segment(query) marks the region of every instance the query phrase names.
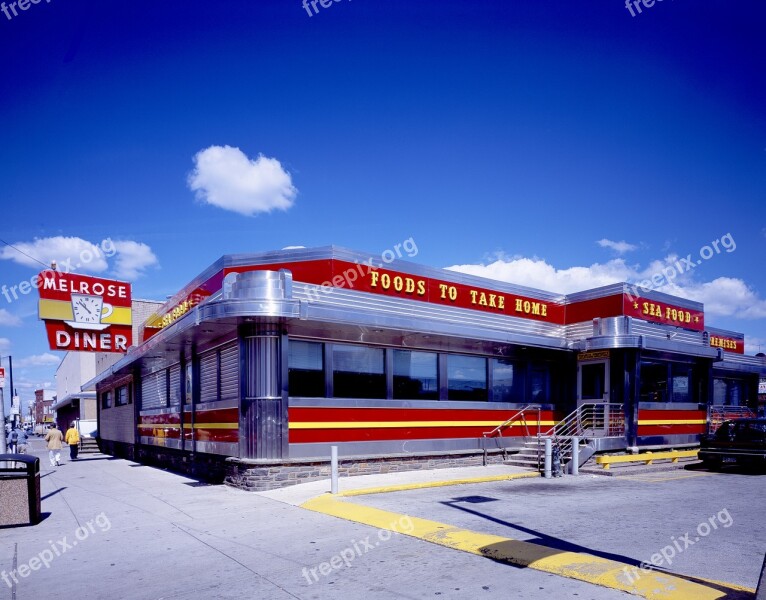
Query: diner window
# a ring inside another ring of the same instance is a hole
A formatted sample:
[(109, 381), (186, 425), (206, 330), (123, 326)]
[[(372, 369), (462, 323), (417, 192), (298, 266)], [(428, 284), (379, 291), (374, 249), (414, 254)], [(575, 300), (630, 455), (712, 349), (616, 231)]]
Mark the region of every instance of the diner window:
[(648, 362), (641, 362), (640, 381), (640, 402), (668, 402), (668, 371), (666, 363)]
[(107, 409), (112, 407), (112, 394), (111, 390), (106, 392), (102, 393), (102, 400), (101, 405), (102, 409)]
[(679, 362), (643, 361), (641, 365), (640, 380), (640, 402), (647, 402), (690, 403), (696, 402), (697, 394), (693, 386), (693, 365)]
[(323, 351), (323, 344), (312, 342), (288, 340), (288, 377), (289, 395), (295, 397), (325, 397), (325, 385)]
[(118, 387), (115, 391), (115, 406), (123, 406), (129, 404), (129, 394), (128, 385)]
[(531, 366), (529, 372), (528, 401), (532, 403), (549, 403), (551, 394), (550, 372), (545, 364)]
[(714, 394), (713, 404), (717, 405), (734, 406), (746, 406), (745, 384), (742, 380), (723, 378), (715, 378), (713, 386)]
[(675, 363), (671, 365), (671, 402), (680, 402), (684, 403), (693, 402), (693, 396), (691, 388), (692, 379), (691, 374), (692, 369), (690, 365)]
[(524, 402), (524, 391), (523, 376), (518, 363), (507, 359), (492, 359), (492, 401), (499, 402), (519, 403)]
[(439, 396), (437, 353), (403, 350), (393, 350), (393, 399), (404, 399), (438, 400)]
[(487, 359), (482, 357), (459, 355), (447, 355), (448, 396), (448, 400), (487, 401)]
[(380, 348), (335, 344), (332, 348), (334, 397), (384, 399), (386, 395), (386, 381), (384, 363), (384, 350)]

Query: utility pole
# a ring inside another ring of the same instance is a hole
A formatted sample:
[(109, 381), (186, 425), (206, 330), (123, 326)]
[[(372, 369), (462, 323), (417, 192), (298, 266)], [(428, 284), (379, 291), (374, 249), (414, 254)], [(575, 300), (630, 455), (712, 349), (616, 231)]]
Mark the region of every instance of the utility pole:
[[(8, 359), (9, 363), (10, 386), (11, 394), (11, 406), (13, 406), (15, 394), (15, 391), (13, 379), (12, 356), (9, 355)], [(16, 425), (14, 416), (11, 413), (11, 424), (13, 430), (14, 426)]]
[[(0, 386), (0, 423), (2, 423), (2, 432), (0, 432), (0, 454), (4, 454), (7, 453), (6, 440), (5, 419), (4, 404), (4, 388)], [(0, 366), (2, 365), (1, 356), (0, 358)]]

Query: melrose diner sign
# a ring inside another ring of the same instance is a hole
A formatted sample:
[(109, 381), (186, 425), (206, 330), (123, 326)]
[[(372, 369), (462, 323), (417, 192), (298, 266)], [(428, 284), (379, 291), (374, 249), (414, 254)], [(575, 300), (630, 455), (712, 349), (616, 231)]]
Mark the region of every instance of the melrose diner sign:
[(50, 349), (65, 351), (105, 352), (125, 353), (132, 342), (131, 288), (129, 283), (56, 271), (48, 270), (39, 274), (39, 318), (45, 322)]

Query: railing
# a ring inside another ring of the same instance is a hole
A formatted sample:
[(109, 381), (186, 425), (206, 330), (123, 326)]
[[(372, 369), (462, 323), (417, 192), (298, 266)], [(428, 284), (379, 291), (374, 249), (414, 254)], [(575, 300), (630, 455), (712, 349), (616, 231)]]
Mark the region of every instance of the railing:
[[(540, 405), (530, 404), (513, 413), (508, 419), (490, 431), (483, 433), (483, 443), (484, 464), (487, 465), (487, 452), (486, 439), (494, 437), (502, 437), (502, 432), (507, 428), (511, 426), (515, 421), (520, 420), (523, 422), (526, 437), (530, 437), (529, 426), (525, 413), (533, 411), (537, 413), (535, 424), (539, 435), (540, 430), (541, 416), (541, 410)], [(504, 459), (508, 458), (505, 446), (501, 448)], [(499, 440), (498, 441), (498, 447), (500, 447)]]
[(610, 469), (611, 464), (642, 462), (646, 465), (651, 465), (656, 460), (669, 460), (673, 463), (678, 463), (679, 458), (697, 458), (698, 454), (698, 450), (682, 450), (684, 451), (671, 450), (671, 451), (658, 453), (646, 452), (636, 455), (600, 456), (595, 459), (596, 464), (600, 465), (606, 470)]
[(716, 431), (725, 420), (740, 418), (755, 418), (755, 414), (749, 407), (735, 406), (715, 405), (710, 408), (710, 418), (709, 433), (713, 435)]
[(504, 422), (496, 427), (491, 431), (482, 433), (485, 438), (492, 437), (501, 432), (515, 421), (521, 419), (523, 422), (525, 429), (526, 437), (530, 436), (528, 424), (526, 418), (526, 411), (534, 411), (537, 413), (536, 424), (538, 432), (540, 427), (541, 409), (540, 405), (530, 404), (519, 410)]
[(553, 444), (558, 446), (561, 455), (562, 465), (572, 457), (572, 438), (588, 438), (621, 437), (625, 435), (625, 416), (622, 404), (606, 403), (592, 403), (582, 405), (567, 416), (545, 433), (538, 433), (538, 465), (541, 465), (541, 448), (543, 439), (549, 437), (553, 439)]

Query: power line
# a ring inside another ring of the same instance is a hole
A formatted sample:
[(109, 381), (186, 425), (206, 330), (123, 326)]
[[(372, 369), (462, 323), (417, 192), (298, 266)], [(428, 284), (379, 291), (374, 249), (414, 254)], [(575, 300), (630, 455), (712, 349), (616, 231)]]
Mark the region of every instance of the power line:
[(0, 238), (0, 242), (4, 243), (7, 246), (15, 250), (21, 254), (37, 262), (42, 265), (46, 268), (50, 268), (50, 265), (46, 264), (34, 257), (30, 255), (9, 243), (4, 240)]

